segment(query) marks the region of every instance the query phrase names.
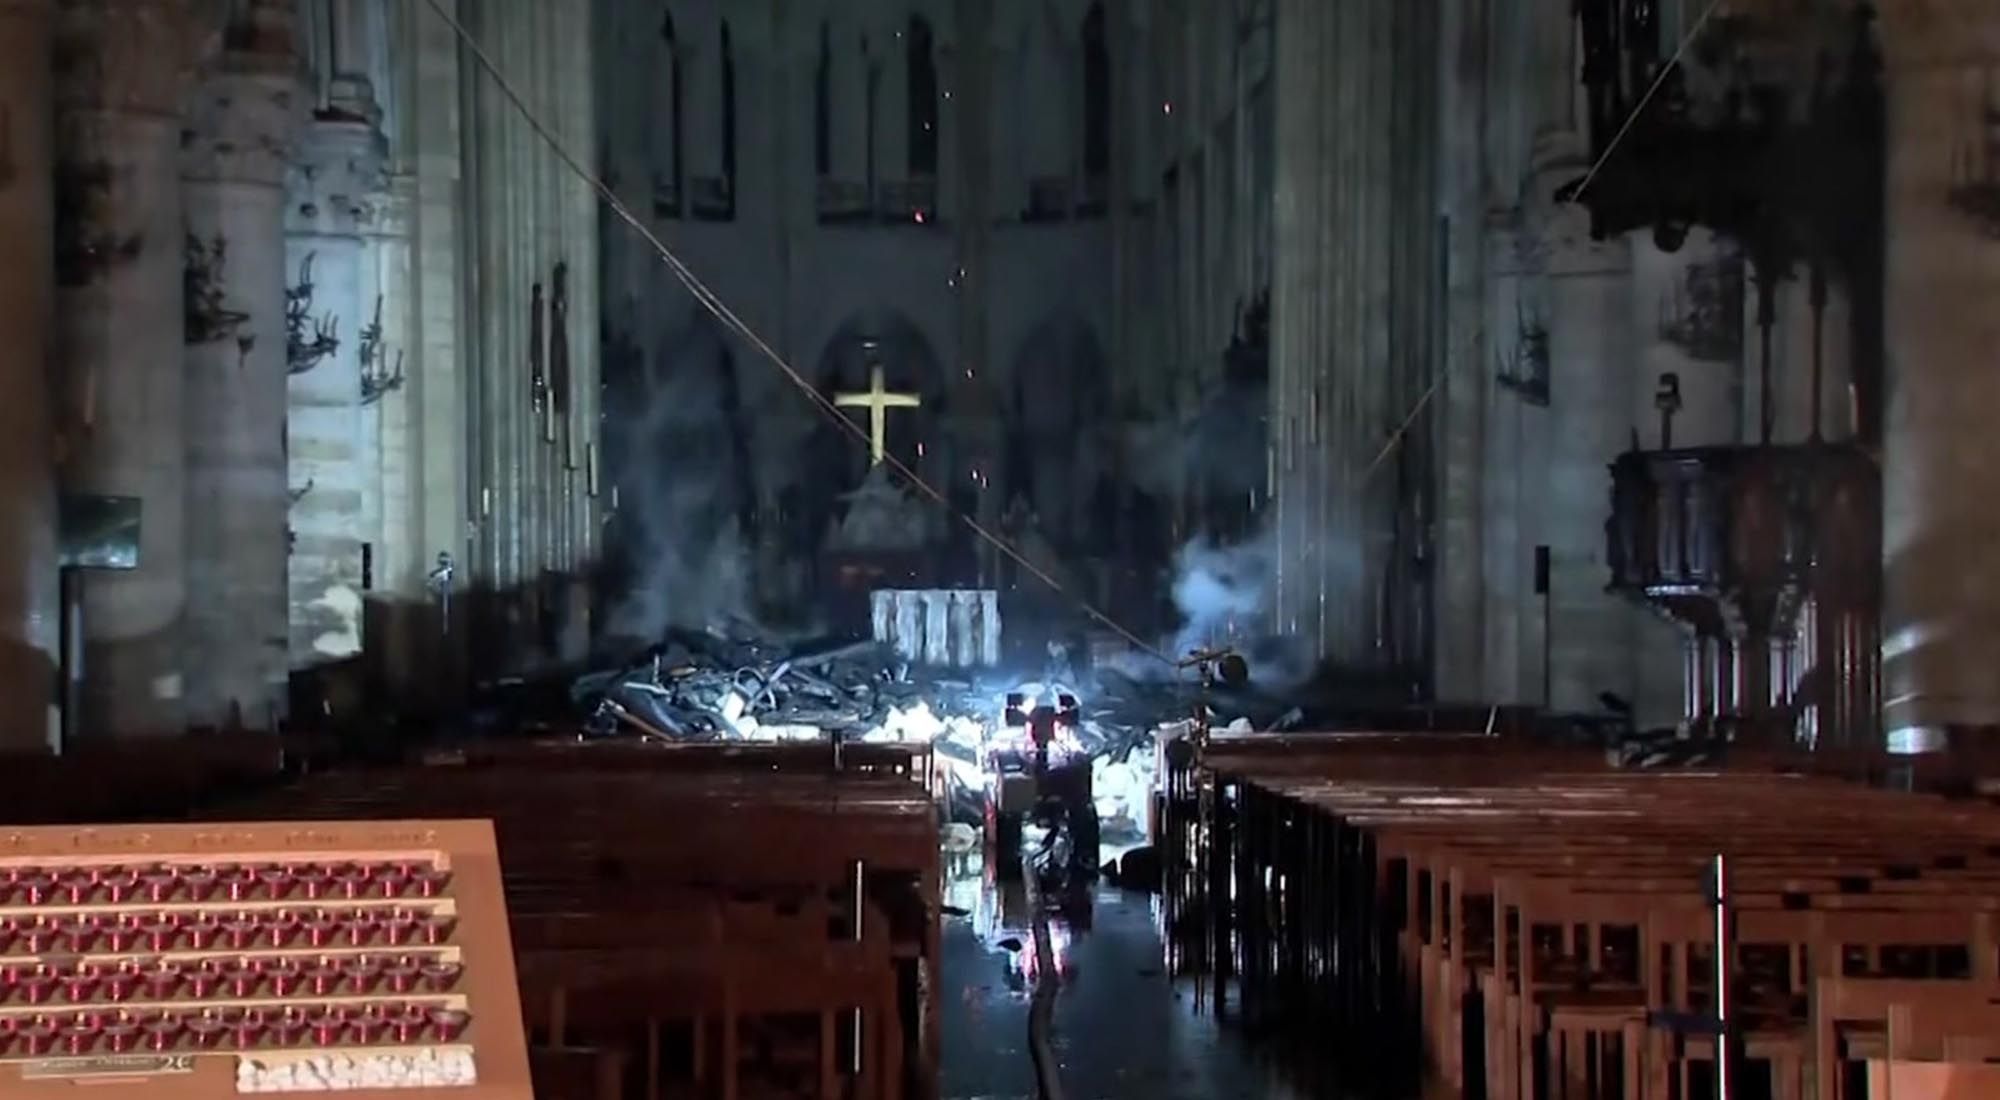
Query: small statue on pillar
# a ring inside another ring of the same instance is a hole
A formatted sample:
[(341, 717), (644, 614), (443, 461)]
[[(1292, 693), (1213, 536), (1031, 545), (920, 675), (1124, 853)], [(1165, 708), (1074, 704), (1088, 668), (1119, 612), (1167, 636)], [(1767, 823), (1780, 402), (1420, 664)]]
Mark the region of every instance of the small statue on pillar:
[(1669, 371), (1660, 374), (1654, 402), (1660, 416), (1660, 450), (1671, 450), (1673, 446), (1672, 428), (1674, 419), (1683, 406), (1678, 373)]

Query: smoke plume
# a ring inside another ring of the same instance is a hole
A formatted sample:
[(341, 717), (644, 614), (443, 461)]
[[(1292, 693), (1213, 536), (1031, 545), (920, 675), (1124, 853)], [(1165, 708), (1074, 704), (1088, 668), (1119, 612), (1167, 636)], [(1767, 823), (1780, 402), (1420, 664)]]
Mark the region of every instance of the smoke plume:
[(737, 519), (742, 483), (735, 468), (734, 427), (726, 412), (724, 372), (734, 370), (719, 335), (699, 321), (674, 339), (664, 340), (652, 363), (620, 399), (623, 408), (607, 427), (617, 447), (608, 472), (618, 489), (619, 549), (627, 565), (625, 589), (607, 617), (610, 636), (651, 642), (673, 627), (701, 629), (752, 618), (752, 557)]

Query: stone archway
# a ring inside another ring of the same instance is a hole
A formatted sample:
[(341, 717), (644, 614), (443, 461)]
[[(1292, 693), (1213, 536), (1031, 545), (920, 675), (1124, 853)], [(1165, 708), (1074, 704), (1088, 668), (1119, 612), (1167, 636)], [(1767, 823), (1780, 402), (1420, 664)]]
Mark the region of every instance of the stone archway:
[(1099, 442), (1110, 401), (1109, 361), (1092, 326), (1072, 311), (1055, 312), (1029, 331), (1016, 350), (1008, 399), (1007, 436), (1007, 484), (1010, 497), (1024, 500), (1036, 513), (1040, 529), (1057, 547), (1067, 550), (1095, 544), (1101, 534), (1091, 508), (1092, 493), (1103, 470)]
[[(875, 390), (878, 370), (883, 395), (894, 398), (915, 397), (915, 406), (898, 405), (884, 409), (883, 418), (885, 452), (930, 480), (949, 468), (949, 442), (940, 430), (946, 412), (947, 392), (942, 362), (930, 339), (906, 316), (892, 310), (873, 309), (857, 312), (838, 325), (822, 347), (810, 377), (817, 391), (829, 401), (856, 401)], [(843, 514), (845, 496), (860, 487), (873, 465), (870, 447), (816, 410), (798, 461), (775, 494), (788, 531), (787, 543), (797, 552), (817, 554), (831, 524)], [(846, 404), (841, 410), (865, 435), (872, 430), (871, 410), (862, 404)]]

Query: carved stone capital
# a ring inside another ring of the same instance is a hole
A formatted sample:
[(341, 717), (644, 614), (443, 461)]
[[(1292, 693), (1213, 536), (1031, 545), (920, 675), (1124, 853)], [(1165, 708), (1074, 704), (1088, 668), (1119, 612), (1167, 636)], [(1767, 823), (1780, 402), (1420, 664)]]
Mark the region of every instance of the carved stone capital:
[(369, 229), (378, 215), (379, 205), (388, 183), (385, 173), (386, 146), (381, 134), (368, 122), (343, 118), (320, 117), (305, 126), (298, 145), (297, 157), (289, 176), (290, 203), (287, 215), (287, 232), (332, 235), (358, 235)]
[(205, 80), (197, 93), (183, 135), (183, 175), (191, 181), (234, 182), (281, 186), (286, 177), (298, 128), (303, 119), (304, 90), (295, 76), (225, 71)]
[(178, 116), (188, 73), (188, 49), (192, 32), (189, 0), (75, 0), (60, 7), (54, 35), (53, 62), (59, 109), (65, 112), (99, 112), (164, 116)]

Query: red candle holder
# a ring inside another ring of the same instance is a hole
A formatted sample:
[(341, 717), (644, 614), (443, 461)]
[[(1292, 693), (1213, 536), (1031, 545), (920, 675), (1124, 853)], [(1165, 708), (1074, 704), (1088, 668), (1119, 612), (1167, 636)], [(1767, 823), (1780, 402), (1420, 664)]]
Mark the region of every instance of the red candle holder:
[(272, 948), (282, 948), (291, 943), (300, 933), (304, 921), (298, 913), (288, 910), (282, 910), (264, 915), (263, 924), (265, 942)]
[(456, 986), (463, 973), (463, 966), (458, 963), (439, 960), (424, 963), (421, 968), (423, 985), (430, 990), (439, 993), (448, 992)]
[(458, 924), (457, 917), (444, 914), (437, 914), (424, 919), (421, 930), (423, 942), (433, 945), (445, 943), (450, 939)]
[(261, 1009), (247, 1009), (230, 1021), (232, 1034), (236, 1046), (240, 1049), (250, 1049), (256, 1046), (260, 1039), (265, 1035), (268, 1024), (267, 1014)]
[(173, 1049), (180, 1040), (185, 1029), (184, 1021), (178, 1014), (165, 1013), (147, 1018), (140, 1025), (147, 1046), (154, 1051), (167, 1051)]
[(141, 927), (142, 935), (150, 950), (158, 953), (172, 950), (181, 936), (182, 920), (179, 914), (162, 912), (145, 918)]
[(302, 921), (302, 927), (307, 943), (313, 947), (325, 947), (332, 943), (341, 931), (341, 922), (337, 914), (324, 910), (318, 910)]
[(314, 996), (326, 996), (334, 994), (341, 984), (344, 977), (337, 962), (331, 959), (322, 959), (309, 970), (305, 977), (305, 984)]
[(53, 895), (57, 884), (56, 876), (39, 870), (32, 870), (22, 875), (15, 883), (17, 895), (31, 905), (45, 904)]
[(388, 1028), (388, 1022), (382, 1016), (365, 1011), (349, 1020), (347, 1025), (348, 1035), (351, 1041), (359, 1045), (372, 1045), (380, 1041)]
[(365, 896), (374, 877), (374, 868), (364, 864), (354, 864), (341, 868), (334, 873), (334, 881), (342, 896), (352, 900)]
[(431, 1030), (436, 1039), (441, 1042), (453, 1042), (463, 1035), (470, 1022), (470, 1014), (462, 1010), (446, 1008), (434, 1008), (429, 1011)]
[(47, 1003), (56, 991), (59, 981), (59, 976), (53, 969), (45, 966), (38, 966), (23, 975), (17, 987), (20, 998), (24, 1003), (35, 1005)]
[(414, 938), (421, 919), (414, 911), (403, 909), (398, 909), (391, 912), (382, 922), (382, 929), (385, 942), (392, 946), (401, 946), (409, 942)]
[(4, 954), (13, 948), (19, 936), (19, 927), (17, 921), (13, 918), (0, 918), (0, 954)]
[(440, 896), (447, 890), (452, 878), (452, 872), (448, 869), (432, 867), (420, 871), (414, 878), (416, 892), (420, 897), (431, 898)]
[(258, 891), (261, 885), (258, 868), (253, 866), (241, 866), (229, 869), (220, 875), (220, 884), (228, 899), (234, 902), (240, 902), (249, 899)]
[(430, 1022), (429, 1008), (419, 1005), (407, 1005), (389, 1019), (389, 1033), (397, 1043), (407, 1044), (419, 1041)]
[(173, 997), (184, 980), (184, 969), (179, 963), (163, 960), (146, 968), (141, 977), (141, 982), (149, 998), (155, 1000), (166, 1000)]
[(89, 1001), (99, 988), (102, 978), (102, 973), (97, 967), (81, 963), (61, 978), (65, 999), (72, 1003), (80, 1004)]
[(229, 1021), (221, 1014), (210, 1011), (188, 1018), (185, 1022), (185, 1031), (191, 1043), (199, 1049), (210, 1050), (219, 1046), (229, 1031)]
[(57, 936), (72, 952), (81, 953), (89, 952), (98, 939), (103, 923), (101, 918), (94, 916), (78, 916), (60, 923), (57, 928)]
[(325, 895), (332, 878), (331, 870), (322, 865), (303, 865), (293, 869), (292, 873), (293, 881), (298, 892), (306, 899), (317, 900)]
[(366, 995), (372, 992), (383, 978), (384, 966), (381, 960), (364, 955), (347, 958), (340, 967), (348, 989), (356, 995)]
[(101, 1017), (87, 1013), (80, 1013), (68, 1021), (62, 1028), (63, 1044), (69, 1054), (80, 1055), (88, 1053), (95, 1047), (103, 1032), (104, 1022)]
[(108, 951), (123, 952), (129, 950), (144, 937), (147, 918), (139, 914), (126, 913), (119, 916), (103, 925), (101, 931), (102, 941)]
[(257, 877), (263, 888), (265, 896), (273, 900), (282, 900), (292, 892), (296, 881), (296, 868), (272, 865), (257, 870)]
[(272, 993), (276, 996), (283, 997), (289, 996), (297, 990), (305, 973), (304, 964), (295, 958), (279, 958), (268, 961), (264, 966), (264, 974), (270, 985)]
[(204, 960), (185, 972), (185, 983), (191, 995), (196, 998), (208, 998), (219, 987), (223, 979), (222, 969), (219, 963), (214, 960)]
[(394, 959), (385, 967), (383, 973), (384, 983), (390, 991), (399, 994), (406, 994), (416, 987), (422, 973), (422, 966), (420, 960), (407, 956)]
[(0, 1016), (0, 1058), (12, 1054), (20, 1023), (12, 1016)]
[(102, 976), (101, 988), (106, 998), (114, 1002), (122, 1002), (128, 1000), (142, 981), (143, 972), (140, 964), (128, 961), (120, 964), (116, 969), (106, 971)]
[(220, 881), (220, 875), (213, 867), (195, 866), (180, 869), (180, 883), (188, 900), (198, 902), (207, 900), (214, 892)]
[(17, 1045), (29, 1056), (41, 1056), (50, 1053), (54, 1048), (62, 1029), (60, 1024), (50, 1016), (36, 1016), (19, 1027)]
[(77, 869), (64, 873), (59, 878), (56, 893), (72, 905), (80, 905), (86, 903), (96, 891), (99, 879), (98, 874), (86, 869)]
[(131, 1052), (138, 1044), (141, 1037), (141, 1027), (139, 1021), (125, 1014), (106, 1020), (103, 1026), (103, 1038), (109, 1050), (113, 1053), (121, 1054)]
[(412, 870), (405, 865), (384, 866), (375, 872), (374, 885), (376, 893), (383, 898), (395, 898), (401, 896), (412, 880)]
[(237, 915), (222, 924), (222, 939), (231, 949), (241, 951), (256, 945), (265, 930), (263, 920), (257, 913), (238, 913)]
[(345, 917), (342, 922), (344, 935), (349, 945), (357, 947), (365, 946), (372, 942), (381, 927), (381, 920), (369, 910), (357, 910)]
[(241, 999), (251, 997), (263, 981), (264, 975), (260, 966), (255, 960), (239, 959), (227, 967), (223, 976), (223, 983), (232, 997)]
[(343, 1010), (336, 1007), (324, 1007), (308, 1016), (307, 1027), (315, 1044), (321, 1046), (330, 1046), (336, 1043), (347, 1024), (348, 1014)]
[(23, 923), (20, 927), (20, 942), (30, 954), (41, 954), (47, 952), (54, 946), (60, 934), (61, 928), (59, 923), (45, 919), (37, 919), (31, 924)]
[(171, 900), (181, 886), (181, 874), (176, 868), (169, 866), (161, 866), (142, 871), (139, 876), (141, 894), (152, 903), (163, 903)]
[(271, 1019), (267, 1034), (277, 1042), (283, 1045), (296, 1045), (305, 1035), (309, 1027), (308, 1015), (305, 1011), (296, 1007), (287, 1007)]
[(100, 877), (100, 884), (108, 901), (113, 904), (123, 904), (136, 892), (140, 884), (140, 875), (138, 871), (129, 867), (105, 868)]
[(198, 913), (183, 921), (182, 931), (190, 948), (197, 951), (207, 950), (215, 943), (222, 930), (222, 921), (217, 916), (207, 913)]

